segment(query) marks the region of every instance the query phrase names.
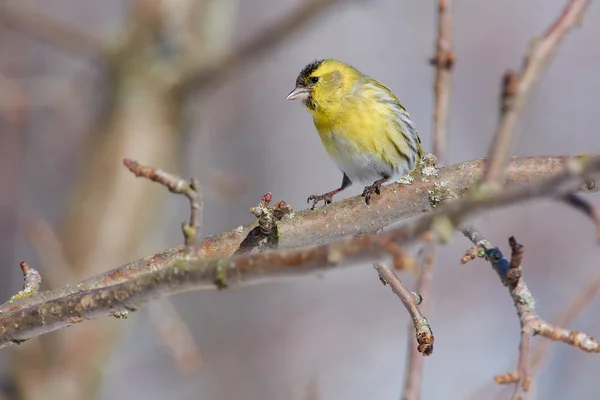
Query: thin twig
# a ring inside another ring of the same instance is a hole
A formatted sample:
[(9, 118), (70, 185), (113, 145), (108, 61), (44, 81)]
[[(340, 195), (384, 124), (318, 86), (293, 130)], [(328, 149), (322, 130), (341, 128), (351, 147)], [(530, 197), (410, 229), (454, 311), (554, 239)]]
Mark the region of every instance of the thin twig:
[(32, 268), (24, 261), (20, 262), (20, 267), (23, 273), (24, 277), (24, 283), (23, 292), (34, 294), (38, 292), (41, 284), (42, 278), (41, 274), (36, 270)]
[(41, 284), (42, 278), (41, 274), (36, 270), (30, 267), (25, 261), (20, 261), (20, 267), (24, 276), (24, 282), (23, 289), (10, 298), (9, 302), (23, 298), (35, 295), (39, 290)]
[[(587, 306), (600, 289), (600, 273), (597, 273), (590, 283), (579, 294), (552, 323), (553, 326), (563, 327), (567, 327)], [(535, 375), (540, 368), (554, 341), (541, 339), (533, 348), (530, 352), (531, 356), (529, 362), (531, 376)], [(515, 370), (500, 374), (494, 377), (494, 383), (504, 385), (517, 383), (520, 379), (520, 374), (518, 370)], [(479, 399), (485, 397), (490, 397), (483, 394), (490, 392), (493, 387), (489, 383), (477, 390), (470, 399)]]
[(434, 129), (434, 144), (433, 149), (440, 165), (445, 165), (446, 161), (446, 142), (451, 89), (452, 85), (451, 75), (451, 71), (455, 61), (455, 56), (452, 49), (452, 27), (451, 0), (439, 0), (438, 5), (438, 29), (436, 47), (436, 54), (431, 60), (431, 64), (436, 67), (436, 72), (434, 88), (435, 96), (435, 103), (433, 119)]
[(509, 237), (509, 244), (512, 250), (507, 277), (508, 289), (514, 301), (520, 321), (521, 327), (521, 338), (519, 348), (518, 370), (519, 380), (515, 386), (515, 390), (513, 394), (513, 399), (524, 399), (530, 388), (531, 377), (529, 373), (529, 364), (530, 346), (534, 331), (529, 321), (540, 318), (535, 313), (535, 306), (534, 299), (522, 278), (522, 265), (524, 250), (523, 246), (517, 242), (514, 237)]
[[(572, 322), (588, 305), (600, 289), (600, 271), (592, 280), (568, 306), (560, 314), (552, 323), (555, 326), (560, 326), (565, 327), (569, 326)], [(544, 360), (545, 355), (547, 354), (553, 341), (549, 340), (540, 340), (532, 351), (531, 360), (532, 371), (533, 373), (539, 369)], [(519, 373), (514, 370), (515, 375)]]
[(465, 264), (475, 259), (481, 255), (479, 255), (480, 251), (480, 247), (476, 245), (475, 245), (466, 250), (465, 254), (460, 261), (462, 263), (460, 264)]
[(561, 341), (586, 352), (595, 353), (600, 353), (600, 343), (595, 339), (585, 333), (570, 331), (562, 327), (546, 322), (536, 314), (534, 297), (529, 290), (522, 277), (522, 268), (523, 246), (517, 243), (513, 236), (508, 240), (512, 250), (512, 254), (507, 277), (508, 288), (517, 311), (521, 325), (521, 339), (517, 371), (495, 377), (497, 383), (511, 383), (518, 379), (512, 399), (524, 399), (528, 393), (531, 381), (530, 368), (531, 361), (530, 356), (530, 340), (535, 335), (540, 335), (554, 341)]
[[(405, 383), (402, 398), (404, 400), (416, 400), (420, 398), (423, 373), (424, 359), (413, 344), (412, 336), (408, 341), (409, 345), (408, 347), (409, 355), (407, 361)], [(427, 242), (423, 250), (423, 254), (417, 287), (417, 292), (422, 299), (422, 301), (419, 306), (421, 311), (424, 315), (428, 314), (431, 301), (431, 289), (433, 277), (433, 269), (435, 261), (436, 245), (434, 242)]]
[(516, 126), (524, 109), (528, 97), (534, 85), (546, 68), (556, 51), (560, 43), (571, 29), (580, 23), (586, 8), (590, 2), (589, 0), (570, 0), (559, 17), (554, 22), (541, 38), (534, 40), (529, 50), (525, 56), (522, 68), (520, 72), (512, 70), (506, 71), (503, 83), (503, 89), (501, 115), (489, 152), (489, 159), (484, 172), (482, 183), (490, 184), (501, 183), (505, 174), (505, 168), (509, 160), (511, 146), (515, 132)]
[(510, 263), (498, 248), (493, 246), (475, 227), (469, 225), (468, 229), (463, 229), (463, 233), (477, 245), (499, 275), (503, 283), (507, 285), (518, 313), (521, 326), (521, 338), (519, 350), (519, 357), (517, 370), (496, 376), (495, 381), (500, 384), (516, 383), (513, 399), (524, 399), (530, 389), (531, 381), (531, 372), (532, 359), (530, 355), (531, 338), (535, 335), (541, 335), (556, 341), (561, 341), (587, 352), (600, 352), (600, 345), (596, 340), (585, 334), (569, 331), (557, 325), (550, 324), (540, 318), (535, 312), (535, 305), (534, 298), (522, 277), (521, 267), (524, 248), (511, 237), (509, 241), (512, 251)]
[(197, 256), (199, 249), (199, 241), (198, 237), (201, 226), (203, 204), (199, 188), (199, 184), (196, 179), (192, 178), (189, 183), (178, 177), (156, 168), (141, 165), (136, 161), (125, 158), (122, 163), (137, 177), (143, 177), (164, 185), (173, 193), (178, 194), (182, 194), (188, 198), (191, 207), (189, 223), (182, 223), (182, 229), (185, 239), (186, 256)]
[(490, 241), (484, 236), (478, 228), (471, 224), (466, 224), (459, 229), (463, 234), (467, 238), (473, 243), (475, 244), (476, 249), (471, 248), (467, 251), (475, 252), (477, 256), (486, 258), (490, 263), (504, 285), (507, 285), (507, 277), (509, 265), (499, 248), (492, 245)]
[(530, 367), (530, 349), (532, 337), (532, 333), (527, 330), (522, 328), (521, 331), (521, 335), (519, 347), (519, 354), (517, 367), (518, 375), (517, 373), (518, 379), (515, 383), (515, 387), (513, 395), (513, 400), (522, 400), (526, 398), (530, 389), (531, 382)]
[(392, 269), (377, 263), (375, 267), (383, 283), (389, 285), (393, 292), (399, 297), (412, 319), (415, 332), (415, 337), (417, 341), (417, 351), (421, 354), (425, 356), (431, 355), (433, 351), (434, 337), (430, 326), (426, 319), (419, 309), (418, 304), (420, 300), (420, 296), (416, 296), (414, 292), (410, 291), (395, 274)]
[[(435, 210), (424, 215), (412, 222), (380, 234), (371, 234), (353, 238), (339, 239), (335, 242), (296, 249), (278, 249), (244, 255), (190, 259), (185, 257), (181, 248), (175, 248), (142, 259), (84, 281), (77, 285), (71, 285), (0, 305), (0, 348), (92, 318), (128, 310), (135, 310), (150, 299), (194, 289), (215, 289), (217, 281), (226, 281), (231, 287), (277, 279), (284, 275), (298, 275), (347, 266), (366, 261), (377, 262), (388, 252), (385, 246), (390, 243), (407, 245), (422, 239), (423, 235), (431, 230), (437, 236), (445, 236), (447, 231), (451, 232), (466, 219), (484, 210), (543, 197), (560, 197), (582, 188), (582, 183), (600, 177), (600, 156), (578, 160), (583, 166), (576, 171), (568, 170), (549, 179), (514, 188), (508, 188), (499, 193), (470, 197), (442, 204)], [(349, 234), (342, 225), (338, 227), (328, 215), (323, 222), (332, 237), (339, 228), (338, 235), (345, 236)], [(572, 343), (584, 351), (597, 351), (594, 342), (580, 338)], [(371, 208), (381, 213), (384, 203), (375, 201)], [(234, 232), (238, 244), (244, 229)], [(293, 222), (301, 217), (297, 214), (286, 219)], [(285, 222), (277, 225), (281, 236)], [(216, 246), (215, 242), (207, 240), (203, 244)], [(304, 218), (315, 218), (313, 212)], [(318, 232), (312, 232), (318, 242)], [(360, 201), (361, 197), (357, 195), (355, 201)]]

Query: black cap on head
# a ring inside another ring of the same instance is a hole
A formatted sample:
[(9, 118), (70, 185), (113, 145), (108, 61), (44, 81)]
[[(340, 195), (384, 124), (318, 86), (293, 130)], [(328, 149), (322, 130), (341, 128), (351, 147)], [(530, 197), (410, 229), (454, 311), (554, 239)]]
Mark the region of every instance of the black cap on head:
[(296, 83), (297, 87), (306, 85), (308, 78), (312, 72), (318, 68), (323, 62), (325, 60), (321, 59), (315, 59), (304, 67), (297, 78)]

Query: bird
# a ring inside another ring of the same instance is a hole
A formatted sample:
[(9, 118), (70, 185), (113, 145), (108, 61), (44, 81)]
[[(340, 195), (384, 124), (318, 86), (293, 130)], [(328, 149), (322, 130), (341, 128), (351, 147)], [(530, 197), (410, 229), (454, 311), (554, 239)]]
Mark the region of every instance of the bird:
[(326, 151), (343, 175), (340, 187), (324, 194), (308, 196), (307, 203), (312, 202), (312, 211), (321, 200), (326, 205), (332, 203), (334, 195), (348, 188), (355, 182), (365, 184), (362, 196), (368, 206), (373, 193), (380, 194), (381, 186), (403, 177), (414, 169), (424, 153), (418, 132), (406, 109), (390, 89), (375, 79), (361, 72), (352, 66), (332, 58), (316, 59), (306, 65), (297, 76), (294, 89), (287, 95), (286, 100), (301, 100), (305, 107), (312, 115), (314, 124)]

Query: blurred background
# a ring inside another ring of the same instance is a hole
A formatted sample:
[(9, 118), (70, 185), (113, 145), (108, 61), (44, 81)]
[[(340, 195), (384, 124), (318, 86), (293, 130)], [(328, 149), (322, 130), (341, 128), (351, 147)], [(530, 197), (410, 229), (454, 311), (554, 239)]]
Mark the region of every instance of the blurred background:
[[(342, 176), (324, 152), (309, 115), (299, 104), (284, 101), (302, 67), (315, 58), (334, 57), (353, 65), (391, 87), (407, 107), (419, 129), (426, 151), (432, 151), (433, 69), (427, 62), (435, 50), (437, 1), (382, 0), (107, 0), (100, 2), (68, 0), (3, 0), (0, 15), (0, 298), (7, 299), (23, 286), (18, 261), (25, 260), (42, 272), (44, 290), (71, 283), (182, 242), (179, 222), (187, 217), (187, 202), (156, 185), (134, 177), (120, 164), (123, 157), (200, 179), (205, 197), (203, 237), (252, 222), (249, 210), (267, 191), (302, 210), (307, 195), (336, 188)], [(398, 299), (381, 284), (370, 264), (317, 276), (223, 292), (191, 292), (153, 303), (123, 321), (104, 317), (0, 351), (0, 400), (64, 399), (399, 399), (403, 385), (409, 318)], [(426, 359), (422, 399), (508, 398), (505, 390), (493, 384), (493, 376), (516, 367), (520, 325), (507, 292), (482, 259), (462, 266), (459, 262), (470, 242), (456, 234), (452, 242), (438, 251), (432, 307), (428, 316), (436, 337), (435, 353)], [(562, 10), (566, 0), (462, 0), (453, 5), (455, 62), (449, 131), (448, 164), (485, 156), (497, 121), (500, 78), (506, 67), (519, 67), (530, 38), (543, 32)], [(600, 151), (597, 96), (600, 91), (600, 5), (592, 3), (581, 27), (569, 35), (533, 93), (513, 151), (518, 155), (568, 155)], [(551, 201), (541, 201), (487, 213), (473, 222), (505, 251), (510, 234), (525, 245), (525, 275), (542, 317), (553, 320), (599, 271), (600, 259), (592, 223), (577, 211)], [(597, 399), (600, 358), (561, 344), (554, 344), (535, 388), (540, 399)], [(568, 327), (600, 336), (599, 297)], [(414, 288), (415, 276), (407, 272), (400, 277)], [(357, 195), (360, 189), (356, 185), (344, 196)], [(600, 207), (600, 195), (587, 197)], [(230, 57), (240, 48), (247, 49), (238, 57)]]

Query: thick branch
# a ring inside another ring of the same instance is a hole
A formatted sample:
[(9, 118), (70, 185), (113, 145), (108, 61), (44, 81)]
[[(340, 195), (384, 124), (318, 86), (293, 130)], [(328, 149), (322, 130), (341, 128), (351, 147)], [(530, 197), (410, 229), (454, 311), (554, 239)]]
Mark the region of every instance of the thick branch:
[[(495, 195), (480, 194), (477, 198), (470, 197), (445, 204), (410, 223), (377, 235), (373, 234), (300, 249), (280, 249), (245, 255), (188, 260), (182, 257), (182, 248), (176, 248), (144, 258), (83, 282), (0, 305), (0, 348), (95, 317), (114, 314), (124, 310), (135, 310), (147, 300), (194, 289), (214, 289), (217, 281), (231, 286), (262, 282), (284, 275), (303, 274), (351, 265), (363, 261), (378, 261), (387, 251), (384, 247), (392, 242), (398, 244), (411, 244), (431, 229), (437, 234), (443, 236), (451, 232), (465, 219), (483, 210), (542, 197), (560, 197), (582, 188), (585, 182), (600, 178), (600, 156), (581, 160), (581, 168), (575, 172), (572, 168), (551, 178), (520, 187), (507, 189)], [(313, 243), (325, 231), (330, 238), (355, 233), (345, 229), (346, 222), (333, 219), (335, 207), (325, 207), (321, 212), (299, 213), (281, 228), (294, 226), (299, 230), (287, 231), (284, 235), (300, 235), (304, 232), (311, 232)], [(383, 213), (388, 204), (408, 203), (404, 198), (400, 201), (403, 191), (393, 187), (385, 189), (370, 208), (363, 205), (359, 196), (345, 202), (339, 202), (337, 208), (346, 207), (351, 211), (353, 204), (360, 203), (363, 213)], [(355, 215), (352, 223), (357, 226), (362, 222), (368, 221), (362, 231), (369, 232), (378, 224)], [(306, 230), (306, 222), (314, 218), (321, 218), (321, 229)], [(216, 247), (212, 254), (220, 250), (213, 237), (212, 245)], [(232, 240), (226, 233), (222, 241)], [(236, 232), (237, 244), (242, 236)], [(303, 240), (294, 243), (301, 243), (309, 238), (305, 236)], [(387, 225), (394, 220), (388, 217)], [(211, 243), (209, 238), (203, 245)]]
[[(365, 207), (363, 198), (359, 196), (335, 202), (327, 206), (313, 211), (305, 210), (296, 213), (278, 223), (278, 248), (292, 248), (321, 243), (325, 243), (346, 235), (359, 235), (375, 232), (399, 220), (416, 216), (435, 208), (439, 200), (440, 192), (446, 188), (460, 194), (465, 193), (480, 177), (486, 159), (462, 162), (433, 172), (428, 171), (426, 175), (416, 174), (411, 185), (394, 184), (384, 186), (371, 207)], [(510, 164), (506, 184), (510, 186), (527, 183), (548, 178), (562, 171), (569, 157), (515, 157)], [(231, 231), (204, 239), (200, 246), (200, 254), (205, 257), (227, 256), (234, 253), (253, 226), (241, 226)], [(588, 190), (597, 190), (599, 185), (589, 185)]]
[(528, 97), (534, 85), (546, 68), (556, 51), (560, 43), (571, 29), (579, 24), (590, 0), (570, 0), (562, 13), (541, 38), (535, 40), (525, 57), (521, 72), (510, 70), (505, 73), (502, 98), (501, 117), (491, 144), (489, 153), (490, 157), (484, 173), (483, 182), (490, 183), (501, 181), (505, 173), (504, 169), (509, 160), (510, 151), (517, 123), (524, 109)]

